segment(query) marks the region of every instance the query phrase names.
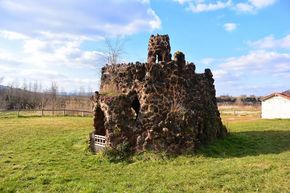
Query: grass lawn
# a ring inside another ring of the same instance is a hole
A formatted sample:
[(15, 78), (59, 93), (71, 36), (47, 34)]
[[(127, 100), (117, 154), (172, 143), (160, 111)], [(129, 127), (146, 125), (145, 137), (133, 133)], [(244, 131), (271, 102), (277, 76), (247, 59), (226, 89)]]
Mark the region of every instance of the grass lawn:
[(144, 155), (134, 156), (131, 163), (124, 162), (112, 163), (98, 155), (93, 155), (87, 151), (87, 135), (91, 131), (92, 117), (25, 117), (21, 118), (9, 117), (0, 120), (0, 192), (114, 192), (226, 192), (290, 192), (290, 120), (259, 120), (227, 123), (231, 134), (225, 140), (218, 140), (213, 144), (203, 147), (193, 155), (180, 156), (173, 158), (167, 158), (149, 153)]

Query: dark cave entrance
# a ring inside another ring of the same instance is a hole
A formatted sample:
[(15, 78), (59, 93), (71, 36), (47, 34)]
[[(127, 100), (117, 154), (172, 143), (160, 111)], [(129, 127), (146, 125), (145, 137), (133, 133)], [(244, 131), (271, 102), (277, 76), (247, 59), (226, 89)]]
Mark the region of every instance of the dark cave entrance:
[(157, 54), (157, 62), (158, 62), (162, 61), (162, 57), (161, 54)]
[(135, 120), (137, 120), (139, 114), (140, 108), (140, 103), (138, 98), (137, 95), (134, 97), (134, 99), (131, 104), (131, 108), (133, 108), (136, 114)]
[(105, 125), (104, 127), (105, 119), (104, 112), (102, 111), (100, 107), (97, 107), (96, 111), (95, 112), (95, 118), (94, 122), (95, 132), (96, 135), (101, 135), (105, 136), (106, 134)]

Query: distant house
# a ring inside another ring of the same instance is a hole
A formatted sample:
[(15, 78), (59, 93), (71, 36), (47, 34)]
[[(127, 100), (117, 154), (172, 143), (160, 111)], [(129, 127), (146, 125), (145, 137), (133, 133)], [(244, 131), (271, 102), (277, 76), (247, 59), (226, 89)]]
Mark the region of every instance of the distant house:
[(262, 98), (262, 109), (261, 107), (262, 114), (262, 118), (265, 119), (273, 119), (277, 118), (286, 119), (290, 119), (290, 97), (289, 90), (282, 93), (274, 93), (269, 95)]

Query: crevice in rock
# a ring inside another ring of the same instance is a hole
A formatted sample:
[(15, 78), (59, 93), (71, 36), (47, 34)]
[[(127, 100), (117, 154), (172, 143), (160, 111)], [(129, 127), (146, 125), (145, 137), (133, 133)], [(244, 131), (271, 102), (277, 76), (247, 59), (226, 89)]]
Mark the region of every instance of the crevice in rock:
[(95, 134), (100, 135), (104, 135), (106, 134), (105, 125), (104, 127), (105, 119), (104, 112), (102, 111), (100, 107), (97, 107), (95, 111), (95, 120), (94, 122), (96, 130)]
[(131, 106), (134, 110), (136, 114), (135, 120), (139, 119), (138, 118), (139, 113), (140, 109), (140, 103), (138, 97), (139, 96), (135, 96), (133, 102), (132, 100)]

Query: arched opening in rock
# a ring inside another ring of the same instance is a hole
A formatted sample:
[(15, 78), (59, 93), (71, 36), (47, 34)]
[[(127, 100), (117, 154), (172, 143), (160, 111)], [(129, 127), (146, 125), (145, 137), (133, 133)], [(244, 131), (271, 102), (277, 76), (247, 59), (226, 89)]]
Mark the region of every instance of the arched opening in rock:
[(157, 54), (157, 62), (163, 61), (162, 60), (162, 56), (159, 52), (159, 54)]
[(139, 100), (137, 96), (135, 96), (133, 102), (132, 100), (131, 106), (134, 110), (136, 114), (135, 120), (137, 120), (139, 114), (140, 108), (140, 104)]
[(104, 124), (105, 123), (105, 119), (104, 112), (100, 109), (102, 108), (98, 107), (97, 108), (95, 112), (94, 126), (95, 128), (95, 134), (100, 135), (104, 135), (102, 136), (106, 135), (106, 132)]

